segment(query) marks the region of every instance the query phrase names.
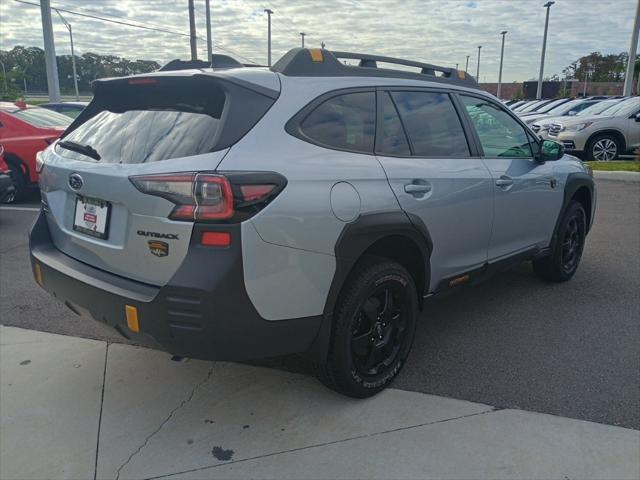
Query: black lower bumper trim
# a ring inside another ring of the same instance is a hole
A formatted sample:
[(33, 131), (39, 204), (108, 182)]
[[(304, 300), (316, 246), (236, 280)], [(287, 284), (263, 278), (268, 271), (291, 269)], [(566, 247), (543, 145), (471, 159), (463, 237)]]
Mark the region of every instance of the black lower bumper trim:
[[(30, 239), (31, 263), (38, 264), (42, 274), (43, 288), (76, 312), (111, 326), (122, 335), (138, 343), (165, 350), (173, 355), (209, 360), (231, 360), (238, 361), (305, 352), (312, 343), (320, 327), (322, 316), (270, 321), (262, 318), (252, 304), (245, 289), (244, 282), (239, 225), (195, 226), (188, 255), (181, 266), (165, 287), (157, 287), (134, 281), (100, 270), (71, 258), (57, 249), (52, 243), (45, 213), (41, 212), (31, 232)], [(217, 230), (231, 232), (233, 246), (223, 249), (202, 247), (197, 242), (204, 228), (208, 231)], [(126, 327), (125, 304), (137, 307), (141, 332), (137, 333)]]

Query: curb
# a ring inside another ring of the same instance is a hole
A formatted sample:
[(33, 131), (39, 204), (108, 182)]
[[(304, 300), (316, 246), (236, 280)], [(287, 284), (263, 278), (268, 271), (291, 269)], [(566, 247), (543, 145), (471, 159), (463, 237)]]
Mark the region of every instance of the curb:
[(612, 180), (632, 182), (640, 182), (640, 172), (616, 171), (600, 171), (594, 170), (593, 173), (595, 179), (600, 180)]

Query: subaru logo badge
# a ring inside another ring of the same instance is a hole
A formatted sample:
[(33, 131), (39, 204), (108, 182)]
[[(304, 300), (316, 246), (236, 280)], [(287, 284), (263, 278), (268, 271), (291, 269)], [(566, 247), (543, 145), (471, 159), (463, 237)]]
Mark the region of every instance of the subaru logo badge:
[(74, 173), (69, 176), (68, 183), (71, 188), (75, 190), (79, 190), (83, 185), (83, 181), (82, 177), (78, 174)]

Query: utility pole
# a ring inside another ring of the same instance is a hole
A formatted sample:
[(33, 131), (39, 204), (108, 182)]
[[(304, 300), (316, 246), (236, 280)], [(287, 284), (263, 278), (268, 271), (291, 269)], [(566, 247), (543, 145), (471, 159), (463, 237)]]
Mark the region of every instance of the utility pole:
[(553, 1), (549, 1), (543, 5), (546, 9), (546, 15), (544, 31), (541, 59), (540, 67), (538, 84), (537, 89), (536, 99), (542, 99), (542, 91), (543, 77), (544, 67), (546, 48), (548, 28), (550, 8), (555, 2)]
[(190, 40), (191, 60), (197, 60), (197, 43), (196, 32), (195, 19), (194, 4), (194, 0), (188, 0), (189, 23), (190, 31)]
[(586, 96), (588, 79), (589, 75), (591, 72), (591, 65), (587, 65), (585, 69), (585, 77), (583, 89), (583, 98), (587, 97)]
[(478, 52), (477, 65), (476, 80), (479, 84), (480, 83), (479, 72), (480, 62), (481, 50), (482, 46), (478, 46)]
[(306, 33), (302, 32), (300, 32), (301, 39), (302, 43), (302, 48), (306, 47), (305, 46), (305, 39)]
[(0, 64), (2, 68), (3, 76), (3, 82), (4, 88), (3, 93), (6, 94), (7, 94), (8, 90), (7, 82), (5, 65), (4, 63), (0, 61)]
[[(638, 42), (638, 38), (640, 27), (640, 0), (638, 0), (635, 19), (634, 28), (631, 39), (631, 45), (630, 45), (624, 86), (623, 91), (623, 95), (627, 96), (631, 95), (633, 82), (636, 57)], [(640, 86), (640, 76), (639, 78), (639, 88)]]
[[(43, 33), (47, 79), (47, 83), (50, 102), (57, 102), (61, 101), (55, 50), (51, 14), (50, 0), (43, 0), (40, 2)], [(26, 90), (26, 77), (25, 79), (25, 92)]]
[(271, 29), (271, 16), (274, 12), (270, 9), (265, 9), (264, 12), (266, 12), (268, 16), (268, 66), (271, 67), (272, 63), (272, 58)]
[(501, 91), (502, 78), (503, 64), (504, 51), (505, 39), (505, 35), (509, 32), (505, 31), (503, 31), (500, 33), (502, 36), (501, 55), (500, 59), (499, 76), (497, 90), (497, 98), (500, 99)]
[(207, 61), (212, 65), (212, 32), (211, 25), (210, 4), (210, 0), (205, 0), (206, 23), (207, 43)]
[(66, 28), (68, 29), (70, 38), (71, 53), (72, 59), (72, 66), (74, 85), (76, 101), (79, 101), (79, 92), (77, 80), (76, 61), (75, 63), (74, 45), (73, 40), (72, 27), (61, 14), (58, 9), (56, 12), (58, 14)]
[(469, 62), (470, 55), (467, 55), (466, 58), (466, 63), (465, 72), (468, 72)]

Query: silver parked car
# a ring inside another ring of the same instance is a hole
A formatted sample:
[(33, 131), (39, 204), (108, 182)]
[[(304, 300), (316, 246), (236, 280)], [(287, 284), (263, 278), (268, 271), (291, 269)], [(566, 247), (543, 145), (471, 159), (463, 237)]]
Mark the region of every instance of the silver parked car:
[(549, 129), (549, 138), (561, 142), (566, 149), (584, 155), (585, 159), (589, 160), (608, 161), (616, 159), (621, 154), (634, 152), (640, 145), (640, 97), (635, 97), (625, 100), (605, 110), (602, 114), (589, 116), (571, 117), (557, 123), (553, 123)]
[[(539, 140), (520, 119), (462, 71), (400, 59), (317, 49), (293, 49), (271, 68), (242, 68), (169, 71), (93, 82), (95, 98), (59, 140), (40, 155), (39, 164), (43, 207), (30, 235), (31, 262), (37, 283), (78, 314), (105, 323), (135, 342), (160, 347), (175, 355), (209, 359), (240, 360), (303, 352), (317, 363), (320, 379), (338, 392), (355, 397), (369, 397), (389, 385), (404, 365), (412, 344), (419, 311), (429, 308), (425, 299), (478, 281), (511, 265), (530, 260), (541, 279), (556, 282), (568, 281), (576, 273), (595, 212), (596, 192), (592, 177), (579, 160), (564, 154), (562, 144)], [(415, 67), (415, 72), (379, 68), (377, 62)], [(342, 59), (358, 60), (360, 66), (343, 65)]]

